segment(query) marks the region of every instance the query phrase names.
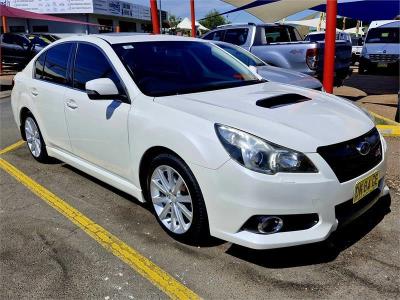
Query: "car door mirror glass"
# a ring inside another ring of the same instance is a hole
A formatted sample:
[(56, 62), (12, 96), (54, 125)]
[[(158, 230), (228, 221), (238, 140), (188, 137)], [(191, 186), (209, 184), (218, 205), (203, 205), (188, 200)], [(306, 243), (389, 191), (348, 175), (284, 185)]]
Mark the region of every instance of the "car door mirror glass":
[(117, 99), (122, 100), (126, 100), (126, 95), (121, 95), (118, 90), (117, 86), (115, 84), (111, 79), (107, 78), (97, 78), (99, 79), (94, 79), (86, 82), (85, 86), (86, 92), (89, 98), (93, 100), (113, 100)]

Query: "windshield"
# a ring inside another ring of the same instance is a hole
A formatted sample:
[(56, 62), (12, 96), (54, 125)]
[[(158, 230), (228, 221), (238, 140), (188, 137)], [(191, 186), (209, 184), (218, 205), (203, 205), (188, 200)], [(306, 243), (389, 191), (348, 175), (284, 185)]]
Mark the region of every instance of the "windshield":
[(315, 42), (320, 41), (324, 41), (325, 39), (325, 33), (321, 33), (319, 34), (309, 34), (305, 39), (306, 41)]
[(128, 70), (141, 91), (146, 95), (155, 97), (198, 92), (235, 87), (258, 83), (262, 82), (253, 73), (234, 58), (216, 46), (210, 43), (182, 41), (163, 41), (159, 42), (144, 42), (120, 44), (113, 45), (114, 50), (120, 58), (122, 62)]
[(369, 30), (367, 35), (366, 42), (367, 43), (398, 43), (400, 42), (399, 37), (399, 28), (395, 28), (391, 27), (393, 28), (374, 28)]
[(220, 47), (238, 59), (246, 65), (249, 66), (255, 66), (255, 67), (259, 66), (263, 66), (268, 65), (265, 63), (257, 57), (242, 48), (237, 46), (233, 46), (226, 44), (218, 44), (216, 45)]
[(44, 38), (37, 36), (32, 35), (28, 37), (31, 42), (32, 43), (36, 45), (44, 47), (50, 44), (51, 42), (47, 40)]

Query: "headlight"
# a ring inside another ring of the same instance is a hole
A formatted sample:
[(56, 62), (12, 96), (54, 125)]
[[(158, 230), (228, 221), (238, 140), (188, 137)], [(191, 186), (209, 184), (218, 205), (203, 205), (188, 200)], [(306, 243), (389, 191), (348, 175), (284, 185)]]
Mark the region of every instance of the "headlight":
[(266, 141), (262, 139), (237, 129), (223, 125), (217, 124), (215, 126), (217, 135), (222, 144), (232, 159), (248, 169), (265, 174), (274, 174), (280, 172), (307, 173), (315, 173), (319, 171), (317, 169), (313, 164), (304, 154)]

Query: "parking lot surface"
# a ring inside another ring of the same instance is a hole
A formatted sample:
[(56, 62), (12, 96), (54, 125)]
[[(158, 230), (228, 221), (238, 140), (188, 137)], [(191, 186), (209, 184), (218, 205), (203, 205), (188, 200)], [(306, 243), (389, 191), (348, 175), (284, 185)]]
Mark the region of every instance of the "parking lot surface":
[[(389, 168), (387, 181), (391, 189), (390, 198), (384, 199), (368, 213), (340, 232), (333, 235), (327, 242), (283, 249), (256, 251), (216, 240), (204, 247), (188, 246), (172, 240), (159, 226), (149, 210), (135, 199), (63, 163), (39, 164), (30, 155), (25, 145), (1, 155), (3, 159), (31, 178), (100, 226), (140, 253), (200, 297), (208, 299), (319, 298), (400, 298), (400, 272), (400, 175), (400, 139), (388, 138), (389, 150)], [(0, 292), (3, 298), (47, 298), (150, 299), (169, 298), (165, 293), (98, 242), (5, 171), (0, 168)], [(19, 134), (12, 118), (9, 98), (2, 98), (0, 102), (0, 149), (19, 141)]]

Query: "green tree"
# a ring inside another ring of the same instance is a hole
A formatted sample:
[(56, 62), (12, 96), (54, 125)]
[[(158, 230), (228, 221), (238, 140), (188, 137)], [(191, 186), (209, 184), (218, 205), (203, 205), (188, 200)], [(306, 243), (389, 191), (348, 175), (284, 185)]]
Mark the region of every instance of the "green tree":
[(217, 27), (217, 26), (224, 25), (230, 23), (227, 18), (218, 14), (220, 14), (216, 9), (212, 10), (208, 13), (205, 16), (203, 20), (199, 21), (202, 25), (211, 30)]
[(181, 18), (178, 18), (174, 15), (173, 14), (169, 14), (169, 16), (168, 21), (171, 28), (175, 28), (182, 20)]

